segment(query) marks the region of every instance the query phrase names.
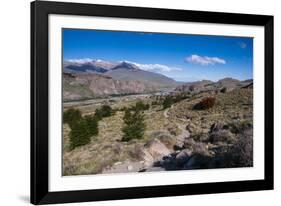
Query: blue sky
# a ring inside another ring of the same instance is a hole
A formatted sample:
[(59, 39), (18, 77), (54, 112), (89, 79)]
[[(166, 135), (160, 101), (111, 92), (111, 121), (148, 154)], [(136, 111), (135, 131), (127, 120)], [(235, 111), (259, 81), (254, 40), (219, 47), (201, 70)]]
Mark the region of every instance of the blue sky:
[(236, 78), (241, 80), (253, 78), (253, 38), (240, 37), (211, 36), (197, 35), (176, 34), (154, 33), (105, 31), (93, 30), (63, 29), (63, 56), (64, 60), (90, 59), (99, 59), (109, 61), (129, 61), (135, 63), (142, 69), (163, 74), (172, 78), (178, 81), (186, 81), (184, 82), (206, 79), (217, 81), (222, 78), (229, 77)]

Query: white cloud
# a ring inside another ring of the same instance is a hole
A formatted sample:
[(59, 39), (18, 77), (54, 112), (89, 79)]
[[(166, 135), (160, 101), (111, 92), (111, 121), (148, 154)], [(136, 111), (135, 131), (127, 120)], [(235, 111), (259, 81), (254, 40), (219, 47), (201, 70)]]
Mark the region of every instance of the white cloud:
[(226, 61), (224, 59), (217, 57), (200, 56), (195, 54), (192, 55), (185, 58), (185, 61), (195, 64), (199, 64), (203, 66), (213, 65), (218, 64), (226, 64)]
[(125, 61), (127, 62), (135, 65), (141, 69), (142, 70), (148, 71), (161, 72), (167, 72), (178, 71), (182, 71), (182, 69), (177, 67), (171, 67), (166, 65), (160, 64), (142, 64), (134, 62), (129, 61)]
[(88, 58), (85, 58), (81, 59), (67, 59), (66, 61), (73, 63), (81, 63), (79, 64), (87, 63), (93, 61), (93, 59)]

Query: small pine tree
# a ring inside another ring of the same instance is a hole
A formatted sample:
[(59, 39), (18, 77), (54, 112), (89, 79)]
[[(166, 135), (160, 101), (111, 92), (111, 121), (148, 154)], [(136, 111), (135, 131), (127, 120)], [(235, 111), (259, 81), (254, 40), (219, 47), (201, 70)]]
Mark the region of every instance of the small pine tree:
[(71, 108), (72, 109), (69, 109), (63, 113), (63, 122), (68, 124), (71, 128), (74, 127), (74, 126), (76, 123), (77, 122), (82, 118), (81, 112), (80, 110)]
[(79, 146), (81, 146), (89, 143), (91, 139), (91, 133), (89, 130), (88, 122), (84, 119), (80, 119), (76, 124), (74, 124), (72, 129), (70, 133), (70, 148), (73, 149)]
[(88, 132), (89, 130), (90, 135), (97, 135), (98, 133), (98, 121), (96, 117), (91, 115), (88, 115), (83, 118), (86, 120), (88, 128)]
[(108, 105), (103, 105), (100, 109), (96, 109), (95, 111), (95, 115), (98, 120), (101, 120), (102, 118), (111, 116), (113, 112), (111, 107)]
[(124, 135), (122, 139), (122, 141), (129, 141), (133, 139), (140, 139), (143, 137), (145, 129), (144, 116), (139, 110), (134, 111), (126, 110), (125, 113), (123, 120), (124, 120), (125, 125), (122, 129)]
[(136, 104), (134, 109), (137, 110), (141, 111), (143, 110), (147, 110), (151, 107), (150, 106), (149, 104), (145, 104), (141, 101), (138, 101)]
[(171, 107), (172, 103), (173, 105), (173, 101), (172, 97), (168, 96), (164, 99), (164, 100), (162, 104), (164, 110), (165, 109)]

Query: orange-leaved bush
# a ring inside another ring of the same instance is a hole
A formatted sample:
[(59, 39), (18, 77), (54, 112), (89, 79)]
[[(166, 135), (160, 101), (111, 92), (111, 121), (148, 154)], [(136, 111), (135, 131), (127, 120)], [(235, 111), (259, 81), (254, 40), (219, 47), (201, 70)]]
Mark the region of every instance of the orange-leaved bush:
[(215, 105), (216, 98), (214, 97), (206, 97), (201, 100), (201, 101), (194, 105), (193, 109), (199, 110), (203, 110), (211, 108)]

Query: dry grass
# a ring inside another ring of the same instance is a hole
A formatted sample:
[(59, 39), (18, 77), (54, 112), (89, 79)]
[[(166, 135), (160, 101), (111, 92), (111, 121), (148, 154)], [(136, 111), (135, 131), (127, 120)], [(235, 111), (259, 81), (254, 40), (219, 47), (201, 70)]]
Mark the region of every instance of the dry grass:
[[(101, 173), (103, 169), (107, 168), (117, 162), (132, 161), (136, 161), (138, 158), (138, 154), (136, 154), (139, 148), (142, 148), (146, 142), (153, 138), (152, 133), (159, 130), (164, 130), (166, 126), (172, 124), (164, 117), (163, 112), (156, 108), (144, 112), (145, 117), (146, 129), (143, 140), (134, 140), (126, 143), (121, 141), (123, 135), (122, 131), (123, 123), (123, 119), (124, 111), (118, 111), (111, 117), (104, 118), (100, 121), (98, 126), (99, 130), (98, 136), (92, 138), (92, 140), (90, 144), (76, 148), (72, 151), (68, 150), (69, 144), (69, 136), (70, 128), (65, 124), (63, 128), (64, 143), (63, 160), (64, 169), (63, 174), (66, 175), (81, 175)], [(94, 114), (95, 109), (101, 105), (87, 105), (85, 106), (78, 106), (74, 108), (81, 110), (83, 116), (87, 114)], [(120, 102), (110, 105), (115, 109), (125, 107), (129, 107), (135, 104), (139, 100), (133, 100), (135, 101)]]
[[(163, 111), (160, 106), (154, 106), (150, 109), (144, 112), (145, 117), (146, 129), (143, 140), (135, 140), (128, 142), (121, 142), (122, 136), (123, 119), (124, 111), (117, 111), (113, 116), (102, 119), (99, 123), (99, 136), (93, 137), (90, 144), (76, 148), (70, 152), (68, 148), (69, 144), (69, 135), (70, 129), (67, 124), (63, 125), (63, 175), (81, 175), (101, 173), (105, 168), (108, 168), (117, 162), (133, 161), (139, 161), (139, 152), (143, 145), (153, 138), (157, 138), (166, 143), (169, 148), (173, 145), (176, 137), (182, 133), (182, 128), (189, 130), (193, 139), (197, 142), (203, 142), (208, 140), (211, 125), (218, 122), (228, 125), (234, 130), (238, 130), (237, 135), (238, 136), (239, 131), (252, 122), (253, 112), (253, 95), (252, 90), (246, 89), (237, 89), (230, 92), (213, 94), (216, 98), (216, 103), (213, 107), (206, 110), (194, 110), (193, 106), (204, 98), (210, 96), (208, 92), (195, 95), (188, 99), (186, 99), (174, 104), (171, 108)], [(124, 107), (130, 107), (140, 100), (132, 98), (116, 100), (107, 103), (114, 109), (120, 109)], [(84, 105), (76, 105), (75, 108), (81, 110), (82, 115), (93, 114), (96, 108), (99, 108), (103, 103), (102, 101), (99, 103)], [(144, 103), (150, 103), (154, 100), (148, 98), (143, 99)], [(211, 143), (208, 143), (209, 147), (213, 147)]]

